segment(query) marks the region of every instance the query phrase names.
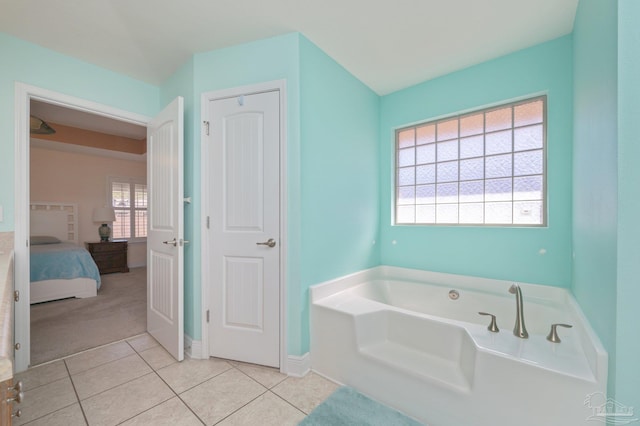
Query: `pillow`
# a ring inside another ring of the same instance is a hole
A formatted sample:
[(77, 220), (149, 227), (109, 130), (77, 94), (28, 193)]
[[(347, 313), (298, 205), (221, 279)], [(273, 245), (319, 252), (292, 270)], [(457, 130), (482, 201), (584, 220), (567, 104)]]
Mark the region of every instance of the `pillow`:
[(51, 236), (31, 236), (30, 239), (30, 244), (31, 246), (35, 245), (39, 245), (56, 244), (61, 243), (61, 242), (58, 238)]

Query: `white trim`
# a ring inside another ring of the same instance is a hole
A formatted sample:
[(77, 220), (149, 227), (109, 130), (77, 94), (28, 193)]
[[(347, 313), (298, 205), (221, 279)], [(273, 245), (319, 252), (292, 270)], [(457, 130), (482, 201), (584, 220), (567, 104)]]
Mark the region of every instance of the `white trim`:
[[(201, 123), (209, 118), (209, 101), (244, 95), (261, 93), (275, 90), (279, 91), (280, 117), (280, 284), (280, 371), (287, 374), (289, 370), (289, 363), (287, 352), (287, 271), (287, 196), (287, 101), (286, 80), (282, 79), (258, 84), (202, 93), (201, 98)], [(210, 186), (209, 188), (210, 176), (207, 161), (209, 157), (209, 148), (208, 137), (201, 129), (201, 219), (202, 259), (208, 259), (211, 252), (207, 235), (206, 218), (208, 213)], [(209, 326), (205, 313), (210, 308), (209, 304), (211, 279), (207, 262), (202, 261), (201, 266), (202, 281), (201, 294), (202, 354), (203, 358), (209, 358)]]
[(203, 346), (201, 340), (193, 340), (191, 336), (184, 334), (184, 352), (186, 356), (192, 359), (205, 359), (203, 356)]
[(26, 370), (30, 363), (30, 317), (29, 302), (30, 298), (29, 273), (29, 250), (28, 245), (29, 227), (30, 169), (29, 165), (30, 149), (29, 117), (30, 113), (30, 100), (33, 99), (118, 120), (147, 127), (150, 118), (145, 116), (56, 92), (38, 87), (16, 82), (15, 87), (14, 133), (15, 137), (15, 172), (14, 176), (15, 204), (15, 240), (14, 244), (15, 258), (15, 289), (20, 291), (21, 295), (20, 301), (15, 303), (15, 328), (14, 341), (20, 343), (21, 349), (15, 352), (14, 373)]
[(308, 352), (300, 356), (289, 355), (287, 358), (287, 375), (294, 377), (302, 377), (311, 371), (311, 362), (309, 352)]

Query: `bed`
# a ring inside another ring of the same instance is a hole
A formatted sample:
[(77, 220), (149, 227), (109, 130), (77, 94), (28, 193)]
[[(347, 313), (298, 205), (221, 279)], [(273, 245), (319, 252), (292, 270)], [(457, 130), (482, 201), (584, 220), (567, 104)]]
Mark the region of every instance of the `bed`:
[(31, 278), (30, 291), (30, 304), (73, 297), (84, 298), (96, 296), (101, 283), (98, 268), (87, 250), (78, 245), (78, 223), (77, 204), (69, 203), (40, 203), (32, 202), (30, 208), (30, 274)]

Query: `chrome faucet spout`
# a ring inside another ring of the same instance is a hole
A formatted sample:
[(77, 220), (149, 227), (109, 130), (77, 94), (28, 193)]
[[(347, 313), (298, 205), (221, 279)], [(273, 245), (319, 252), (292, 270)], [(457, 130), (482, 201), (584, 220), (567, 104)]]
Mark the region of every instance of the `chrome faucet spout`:
[(523, 302), (522, 297), (522, 292), (518, 284), (513, 284), (509, 289), (509, 293), (515, 294), (516, 298), (516, 320), (514, 328), (513, 333), (517, 337), (525, 339), (528, 338), (528, 332), (527, 332), (524, 320)]

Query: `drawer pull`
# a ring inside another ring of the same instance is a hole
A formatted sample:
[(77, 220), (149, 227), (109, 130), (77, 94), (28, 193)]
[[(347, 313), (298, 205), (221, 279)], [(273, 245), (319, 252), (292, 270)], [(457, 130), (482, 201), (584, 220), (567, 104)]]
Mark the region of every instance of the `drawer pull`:
[(18, 392), (14, 397), (8, 398), (6, 399), (7, 403), (11, 403), (15, 401), (16, 402), (21, 404), (24, 399), (24, 393), (22, 392)]
[(19, 380), (13, 387), (9, 387), (7, 390), (10, 392), (14, 392), (19, 393), (23, 391), (23, 384), (22, 380)]

